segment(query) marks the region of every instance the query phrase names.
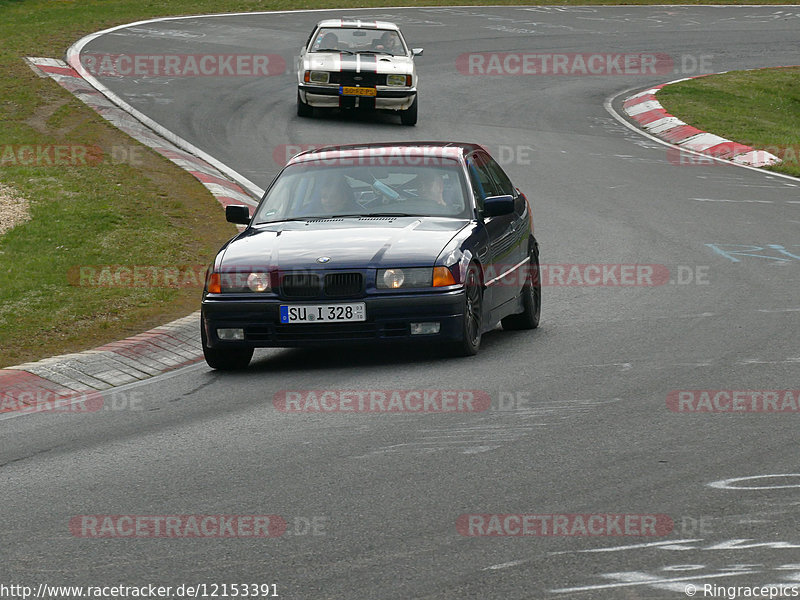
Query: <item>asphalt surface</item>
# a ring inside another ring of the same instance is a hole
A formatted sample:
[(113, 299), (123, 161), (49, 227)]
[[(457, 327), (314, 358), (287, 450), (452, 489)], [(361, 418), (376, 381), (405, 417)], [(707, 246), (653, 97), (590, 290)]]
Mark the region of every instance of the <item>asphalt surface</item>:
[[(0, 455), (0, 583), (102, 585), (274, 583), (281, 598), (405, 599), (680, 598), (687, 584), (698, 585), (697, 597), (711, 597), (702, 586), (800, 585), (798, 413), (677, 414), (666, 405), (670, 392), (682, 390), (798, 390), (800, 188), (797, 181), (730, 166), (679, 166), (664, 147), (624, 128), (602, 107), (608, 97), (618, 109), (624, 92), (698, 73), (691, 70), (635, 76), (467, 76), (456, 70), (457, 57), (465, 52), (666, 53), (681, 67), (705, 57), (706, 72), (799, 63), (800, 7), (589, 7), (348, 10), (348, 15), (397, 21), (412, 46), (422, 46), (419, 125), (403, 128), (396, 117), (321, 116), (312, 120), (296, 118), (293, 74), (262, 78), (102, 78), (103, 83), (155, 120), (264, 188), (277, 171), (285, 145), (424, 139), (475, 141), (486, 144), (532, 201), (543, 264), (651, 264), (668, 266), (673, 282), (655, 286), (545, 286), (541, 326), (536, 332), (490, 332), (475, 358), (445, 358), (434, 349), (260, 350), (246, 373), (220, 374), (198, 365), (119, 391), (115, 410), (73, 415), (30, 415), (3, 421)], [(91, 53), (275, 53), (289, 64), (315, 21), (341, 11), (190, 19), (147, 24), (101, 36), (84, 49)], [(70, 531), (70, 520), (81, 515), (180, 515), (282, 515), (289, 529), (278, 539), (87, 539)], [(294, 414), (278, 411), (272, 401), (281, 390), (480, 390), (493, 397), (489, 411), (457, 414)], [(463, 536), (455, 525), (460, 514), (667, 514), (675, 524), (668, 535)], [(742, 483), (709, 484), (749, 476)]]

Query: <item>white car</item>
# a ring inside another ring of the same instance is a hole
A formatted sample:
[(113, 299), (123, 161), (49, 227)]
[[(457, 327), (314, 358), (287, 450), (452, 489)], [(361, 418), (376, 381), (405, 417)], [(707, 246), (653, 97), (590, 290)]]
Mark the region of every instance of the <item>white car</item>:
[(416, 125), (418, 108), (417, 79), (414, 57), (423, 53), (422, 48), (409, 49), (397, 25), (389, 22), (333, 19), (319, 21), (299, 55), (298, 73), (297, 114), (302, 117), (313, 116), (313, 107), (351, 109), (386, 110), (398, 112), (404, 125)]

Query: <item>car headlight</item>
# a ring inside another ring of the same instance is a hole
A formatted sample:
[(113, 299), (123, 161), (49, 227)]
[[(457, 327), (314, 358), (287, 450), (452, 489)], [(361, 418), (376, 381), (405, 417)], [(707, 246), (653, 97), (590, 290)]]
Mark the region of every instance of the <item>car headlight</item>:
[(392, 86), (411, 86), (412, 75), (389, 74), (387, 77), (387, 85)]
[(330, 73), (323, 71), (305, 71), (304, 81), (308, 83), (325, 84), (329, 83)]
[(206, 290), (210, 293), (241, 293), (254, 292), (259, 293), (271, 291), (271, 281), (270, 274), (266, 272), (212, 272), (208, 274), (206, 281)]
[(380, 269), (377, 273), (377, 288), (382, 289), (413, 288), (430, 287), (432, 282), (432, 268), (391, 268), (389, 269)]
[(419, 288), (440, 287), (444, 286), (455, 285), (456, 281), (449, 269), (445, 267), (436, 267), (432, 268), (399, 268), (381, 269), (377, 271), (377, 288), (382, 289)]
[(250, 273), (247, 278), (247, 285), (249, 289), (255, 292), (271, 291), (270, 281), (270, 277), (268, 273), (258, 272), (256, 273)]

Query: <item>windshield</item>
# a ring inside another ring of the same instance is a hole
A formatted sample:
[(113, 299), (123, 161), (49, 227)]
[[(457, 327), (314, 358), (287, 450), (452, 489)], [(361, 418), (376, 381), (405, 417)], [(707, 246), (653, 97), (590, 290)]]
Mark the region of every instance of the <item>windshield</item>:
[[(471, 212), (459, 163), (450, 159), (437, 159), (433, 165), (406, 164), (387, 166), (388, 159), (346, 160), (360, 164), (325, 166), (322, 161), (293, 165), (285, 169), (270, 188), (255, 215), (253, 223), (258, 224), (289, 220), (352, 216), (434, 216), (470, 218)], [(399, 162), (421, 162), (428, 159), (410, 159)]]
[(310, 52), (338, 51), (343, 52), (388, 54), (394, 56), (407, 55), (407, 50), (397, 31), (391, 30), (356, 28), (321, 28), (311, 46)]

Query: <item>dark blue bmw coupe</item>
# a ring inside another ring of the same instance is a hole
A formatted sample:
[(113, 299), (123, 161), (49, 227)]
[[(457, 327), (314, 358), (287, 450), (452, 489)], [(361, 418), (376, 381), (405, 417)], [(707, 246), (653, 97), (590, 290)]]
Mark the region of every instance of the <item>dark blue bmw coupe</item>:
[(502, 322), (504, 329), (536, 329), (540, 316), (539, 257), (529, 202), (485, 149), (477, 144), (438, 142), (413, 142), (333, 146), (303, 152), (293, 157), (272, 182), (252, 216), (246, 206), (226, 206), (227, 221), (248, 226), (223, 246), (208, 271), (202, 301), (202, 341), (206, 362), (215, 369), (246, 368), (256, 347), (291, 347), (329, 344), (435, 340), (449, 345), (462, 355), (474, 355), (479, 349), (482, 334)]

